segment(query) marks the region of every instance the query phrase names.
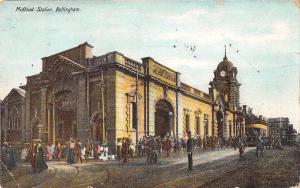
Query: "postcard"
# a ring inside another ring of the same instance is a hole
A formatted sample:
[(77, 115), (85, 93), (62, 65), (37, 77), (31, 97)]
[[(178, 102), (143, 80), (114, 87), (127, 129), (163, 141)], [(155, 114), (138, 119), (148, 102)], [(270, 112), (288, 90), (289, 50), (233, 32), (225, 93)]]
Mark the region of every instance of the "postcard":
[(300, 187), (300, 124), (299, 113), (300, 34), (299, 27), (300, 1), (258, 1), (233, 1), (225, 0), (203, 1), (83, 1), (31, 1), (0, 0), (0, 121), (1, 159), (0, 188), (29, 188), (33, 187), (50, 188), (87, 188), (110, 187), (120, 188), (167, 187)]

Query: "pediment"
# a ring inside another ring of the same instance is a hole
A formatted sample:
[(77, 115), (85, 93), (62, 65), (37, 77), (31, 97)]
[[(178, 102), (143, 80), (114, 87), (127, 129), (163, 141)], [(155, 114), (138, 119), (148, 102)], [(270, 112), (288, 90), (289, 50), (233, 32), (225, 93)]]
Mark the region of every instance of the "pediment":
[(43, 73), (43, 74), (44, 79), (46, 79), (50, 81), (59, 81), (68, 79), (72, 78), (75, 73), (81, 72), (85, 71), (85, 67), (84, 67), (69, 59), (65, 57), (61, 56), (57, 56), (57, 58), (55, 58), (53, 62), (47, 62), (47, 65)]

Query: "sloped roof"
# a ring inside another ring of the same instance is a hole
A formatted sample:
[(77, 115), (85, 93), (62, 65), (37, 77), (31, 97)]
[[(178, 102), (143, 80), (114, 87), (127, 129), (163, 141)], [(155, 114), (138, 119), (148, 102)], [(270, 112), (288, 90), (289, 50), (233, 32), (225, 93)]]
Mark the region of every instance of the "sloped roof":
[(13, 88), (6, 97), (5, 97), (3, 101), (6, 101), (10, 95), (13, 95), (11, 94), (16, 93), (23, 98), (25, 97), (25, 91), (23, 89), (17, 88)]

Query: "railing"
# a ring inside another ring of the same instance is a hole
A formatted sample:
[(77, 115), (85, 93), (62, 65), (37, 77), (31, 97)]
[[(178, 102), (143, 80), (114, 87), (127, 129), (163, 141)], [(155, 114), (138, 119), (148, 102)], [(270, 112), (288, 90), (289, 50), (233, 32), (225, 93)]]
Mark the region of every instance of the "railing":
[(188, 84), (181, 83), (181, 89), (189, 93), (197, 96), (202, 98), (209, 99), (210, 99), (210, 96), (207, 94), (199, 90), (187, 85)]
[(125, 57), (124, 56), (125, 61), (125, 65), (131, 68), (140, 72), (142, 71), (142, 66), (143, 68), (142, 64), (139, 63), (129, 58)]

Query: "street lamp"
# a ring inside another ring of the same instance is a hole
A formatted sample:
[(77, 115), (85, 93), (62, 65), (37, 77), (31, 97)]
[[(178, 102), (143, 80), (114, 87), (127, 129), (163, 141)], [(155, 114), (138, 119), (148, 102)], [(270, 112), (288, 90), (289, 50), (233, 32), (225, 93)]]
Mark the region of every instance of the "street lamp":
[(172, 119), (173, 115), (172, 111), (169, 111), (168, 116), (169, 114), (169, 136), (171, 136), (172, 126)]
[(101, 91), (101, 96), (100, 100), (101, 106), (99, 104), (99, 114), (101, 110), (102, 121), (102, 125), (103, 131), (102, 138), (102, 142), (103, 144), (106, 139), (106, 134), (105, 117), (104, 100), (104, 87), (105, 87), (104, 83), (104, 79), (103, 70), (101, 70), (101, 80), (99, 84), (96, 84), (96, 86), (100, 87)]

